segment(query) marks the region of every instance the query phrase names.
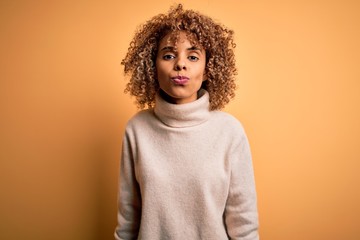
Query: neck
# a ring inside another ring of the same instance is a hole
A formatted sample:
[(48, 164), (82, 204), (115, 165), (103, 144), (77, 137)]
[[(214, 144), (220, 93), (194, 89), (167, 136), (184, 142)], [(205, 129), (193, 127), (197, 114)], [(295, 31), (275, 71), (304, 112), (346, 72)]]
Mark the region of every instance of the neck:
[(210, 116), (209, 103), (209, 96), (207, 91), (201, 88), (198, 94), (198, 99), (188, 103), (180, 104), (173, 104), (168, 101), (162, 97), (161, 93), (157, 94), (154, 112), (157, 117), (165, 124), (171, 127), (187, 127), (197, 125), (202, 123), (208, 120)]
[(166, 92), (161, 89), (159, 91), (159, 95), (160, 95), (162, 99), (169, 103), (174, 104), (184, 104), (189, 103), (198, 99), (199, 97), (199, 93), (201, 89), (191, 98), (185, 99), (172, 97), (166, 93)]

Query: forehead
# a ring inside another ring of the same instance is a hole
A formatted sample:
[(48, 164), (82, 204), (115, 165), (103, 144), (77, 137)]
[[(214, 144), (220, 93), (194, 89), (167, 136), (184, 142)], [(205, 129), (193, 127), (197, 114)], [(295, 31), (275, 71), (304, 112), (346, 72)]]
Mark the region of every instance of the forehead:
[(201, 48), (201, 47), (195, 35), (194, 34), (183, 31), (175, 31), (173, 32), (168, 33), (160, 40), (159, 45), (160, 46), (168, 45), (173, 46), (175, 46), (180, 43), (189, 42), (191, 46), (195, 46)]

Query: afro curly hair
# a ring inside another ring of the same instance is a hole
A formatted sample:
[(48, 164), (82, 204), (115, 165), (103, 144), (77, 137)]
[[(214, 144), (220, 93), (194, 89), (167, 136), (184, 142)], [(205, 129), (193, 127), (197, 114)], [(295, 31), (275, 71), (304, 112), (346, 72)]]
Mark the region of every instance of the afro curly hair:
[(156, 59), (159, 43), (163, 37), (172, 32), (184, 31), (191, 36), (190, 41), (204, 48), (206, 55), (206, 64), (205, 68), (206, 78), (201, 87), (209, 92), (210, 101), (210, 110), (218, 110), (223, 108), (235, 95), (236, 84), (235, 83), (235, 76), (237, 73), (235, 63), (234, 49), (236, 45), (233, 39), (234, 32), (221, 24), (216, 22), (211, 18), (193, 10), (184, 10), (182, 4), (176, 6), (171, 8), (167, 14), (160, 14), (155, 16), (137, 29), (128, 49), (128, 51), (121, 63), (124, 67), (124, 73), (130, 75), (130, 79), (125, 88), (125, 92), (136, 97), (137, 106), (141, 109), (147, 107), (152, 108), (155, 103), (155, 97), (159, 89), (159, 85), (156, 74)]

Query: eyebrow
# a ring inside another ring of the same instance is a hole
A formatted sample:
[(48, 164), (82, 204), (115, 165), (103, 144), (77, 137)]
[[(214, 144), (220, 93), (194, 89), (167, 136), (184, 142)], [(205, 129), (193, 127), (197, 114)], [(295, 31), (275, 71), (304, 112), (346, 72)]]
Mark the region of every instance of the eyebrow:
[[(160, 51), (174, 51), (175, 47), (171, 46), (167, 46), (163, 47)], [(191, 51), (200, 51), (201, 53), (201, 49), (195, 46), (193, 46), (191, 47), (186, 49), (186, 50)]]

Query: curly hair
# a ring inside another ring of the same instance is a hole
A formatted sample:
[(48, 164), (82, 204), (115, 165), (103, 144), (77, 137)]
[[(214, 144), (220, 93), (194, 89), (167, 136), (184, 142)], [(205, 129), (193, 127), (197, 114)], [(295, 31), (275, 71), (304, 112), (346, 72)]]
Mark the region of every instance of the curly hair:
[(234, 49), (236, 45), (233, 39), (234, 32), (221, 24), (216, 22), (209, 17), (192, 10), (184, 10), (180, 3), (176, 6), (171, 8), (167, 14), (159, 14), (148, 21), (137, 29), (128, 49), (128, 51), (121, 63), (124, 67), (124, 73), (130, 75), (130, 79), (125, 88), (125, 92), (136, 97), (137, 106), (141, 109), (147, 107), (152, 108), (155, 103), (155, 96), (159, 89), (159, 85), (156, 74), (156, 57), (160, 40), (170, 32), (183, 31), (192, 36), (189, 41), (203, 47), (206, 53), (206, 64), (205, 68), (206, 78), (201, 87), (209, 92), (210, 110), (217, 110), (223, 108), (235, 95), (236, 84), (235, 83), (235, 76), (237, 73), (235, 63)]

